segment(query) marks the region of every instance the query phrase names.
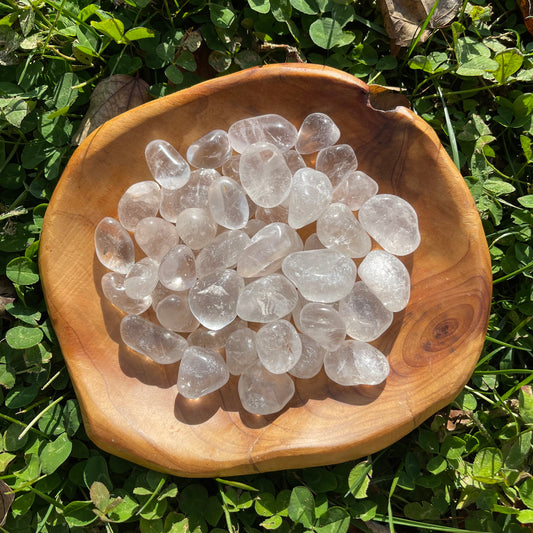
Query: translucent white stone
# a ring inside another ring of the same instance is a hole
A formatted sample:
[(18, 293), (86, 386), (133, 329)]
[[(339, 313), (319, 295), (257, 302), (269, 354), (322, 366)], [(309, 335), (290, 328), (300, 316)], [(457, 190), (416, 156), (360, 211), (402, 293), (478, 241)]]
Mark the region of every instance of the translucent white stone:
[(357, 211), (368, 199), (377, 194), (378, 188), (378, 183), (362, 171), (350, 171), (339, 181), (337, 186), (333, 189), (333, 202), (345, 203), (352, 211)]
[(271, 143), (260, 142), (248, 146), (241, 155), (239, 166), (240, 180), (244, 189), (255, 204), (264, 207), (273, 207), (279, 205), (289, 195), (292, 177), (291, 172), (281, 152)]
[(178, 216), (184, 209), (191, 208), (208, 208), (208, 191), (210, 186), (214, 180), (221, 176), (215, 169), (202, 169), (193, 170), (189, 181), (183, 188), (176, 190), (170, 190), (162, 189), (161, 196), (160, 212), (162, 217), (171, 222), (175, 222)]
[(302, 309), (304, 305), (310, 302), (302, 296), (300, 292), (298, 292), (298, 300), (291, 314), (292, 320), (296, 328), (301, 332), (300, 314)]
[(324, 249), (324, 246), (320, 241), (318, 237), (317, 233), (312, 233), (305, 241), (304, 245), (304, 249), (305, 251), (309, 250), (313, 250)]
[(294, 283), (304, 298), (314, 302), (329, 303), (336, 302), (348, 294), (354, 285), (357, 269), (355, 263), (348, 257), (334, 250), (323, 249), (298, 252), (288, 255), (282, 264), (283, 273)]
[(331, 306), (319, 303), (308, 303), (301, 309), (300, 316), (301, 331), (310, 337), (314, 339), (317, 343), (328, 351), (333, 351), (339, 348), (344, 342), (346, 335), (346, 327), (340, 314)]
[(307, 335), (303, 334), (300, 337), (302, 344), (302, 353), (297, 363), (289, 372), (293, 376), (298, 378), (307, 379), (314, 377), (319, 373), (323, 365), (326, 350), (321, 346), (312, 338)]
[(389, 365), (385, 356), (376, 348), (369, 344), (359, 341), (348, 341), (340, 348), (334, 352), (328, 352), (325, 357), (324, 364), (324, 368), (326, 373), (331, 380), (343, 386), (366, 385), (376, 385), (382, 383), (387, 377), (389, 373)]
[(385, 308), (377, 296), (368, 289), (364, 282), (358, 280), (355, 284), (351, 292), (339, 302), (339, 313), (342, 317), (346, 325), (346, 331), (349, 336), (357, 340), (368, 342), (375, 340), (385, 332), (391, 324), (393, 319), (393, 313)]
[(270, 224), (276, 222), (281, 222), (288, 225), (288, 220), (289, 214), (288, 207), (283, 205), (279, 205), (272, 208), (257, 207), (255, 214), (255, 218), (260, 220), (266, 224)]
[(256, 280), (249, 284), (241, 291), (237, 305), (237, 313), (240, 318), (247, 321), (263, 323), (270, 322), (280, 319), (292, 312), (298, 300), (298, 295), (294, 286), (286, 277), (279, 274), (272, 274)]
[(143, 298), (150, 295), (156, 286), (158, 281), (158, 270), (159, 264), (151, 258), (146, 257), (134, 264), (126, 276), (124, 282), (125, 292), (130, 298), (137, 299)]
[(389, 311), (396, 312), (403, 310), (407, 305), (410, 295), (410, 276), (407, 269), (401, 260), (387, 252), (380, 250), (374, 250), (368, 254), (359, 266), (359, 275), (361, 279)]
[(282, 152), (286, 151), (293, 147), (296, 141), (297, 134), (297, 130), (288, 120), (281, 116), (276, 114), (267, 114), (240, 120), (230, 126), (228, 133), (231, 144), (234, 150), (241, 153), (251, 144), (262, 142), (267, 142), (273, 144)]
[(217, 232), (217, 224), (212, 218), (208, 210), (201, 208), (189, 208), (182, 211), (178, 216), (176, 220), (176, 229), (183, 242), (193, 250), (198, 250), (209, 244), (215, 239)]
[(294, 383), (288, 374), (273, 374), (259, 364), (255, 364), (245, 370), (241, 375), (239, 379), (238, 386), (239, 397), (244, 409), (249, 412), (256, 415), (267, 415), (275, 413), (283, 409), (294, 395), (295, 388)]
[(239, 170), (240, 155), (232, 155), (222, 166), (222, 173), (223, 175), (233, 179), (236, 181), (240, 181)]
[(318, 236), (323, 245), (331, 249), (336, 250), (350, 257), (359, 258), (366, 256), (371, 249), (372, 243), (369, 236), (355, 217), (349, 207), (341, 203), (331, 203), (318, 219), (316, 228)]
[(198, 280), (189, 292), (189, 304), (192, 312), (201, 324), (207, 328), (213, 330), (219, 330), (226, 326), (235, 319), (237, 302), (240, 292), (244, 287), (244, 281), (234, 270), (225, 270), (224, 271), (215, 273)]
[(318, 151), (324, 148), (335, 144), (340, 139), (340, 130), (331, 118), (327, 115), (323, 113), (312, 113), (305, 118), (298, 132), (298, 136), (296, 144), (296, 150), (302, 154), (310, 154)]
[(190, 334), (187, 339), (189, 345), (194, 345), (216, 350), (223, 348), (226, 344), (228, 337), (234, 332), (247, 327), (249, 325), (238, 317), (226, 326), (219, 330), (213, 330), (207, 329), (201, 326)]
[(133, 231), (136, 225), (141, 219), (158, 215), (161, 193), (159, 185), (152, 181), (143, 181), (131, 185), (121, 197), (118, 204), (118, 218), (123, 227), (129, 231)]
[(239, 255), (244, 248), (250, 244), (250, 239), (244, 231), (238, 230), (229, 230), (219, 234), (212, 243), (201, 249), (196, 258), (196, 273), (198, 278), (202, 278), (217, 271), (223, 270), (235, 266)]
[(120, 326), (120, 332), (122, 340), (128, 347), (150, 358), (157, 363), (162, 364), (171, 364), (181, 360), (187, 345), (187, 341), (181, 336), (139, 316), (133, 315), (127, 315), (122, 320)]
[(162, 299), (158, 304), (156, 308), (156, 315), (161, 325), (166, 328), (174, 331), (186, 333), (191, 332), (198, 328), (199, 323), (190, 310), (188, 302), (188, 293), (182, 293), (180, 294), (171, 294)]
[(255, 219), (250, 219), (247, 224), (243, 229), (243, 230), (250, 238), (254, 236), (258, 231), (266, 226), (266, 223), (262, 220), (261, 220), (254, 218)]
[(140, 299), (133, 299), (126, 295), (124, 284), (125, 275), (115, 272), (108, 272), (102, 276), (101, 283), (103, 294), (111, 303), (126, 313), (132, 315), (141, 314), (149, 308), (152, 302), (151, 295)]
[(358, 163), (356, 155), (352, 147), (346, 144), (329, 146), (320, 150), (317, 156), (315, 166), (316, 169), (328, 175), (333, 185), (337, 185), (348, 173), (357, 169)]
[(187, 159), (192, 166), (199, 168), (217, 168), (222, 166), (231, 156), (231, 148), (227, 133), (223, 130), (217, 129), (208, 133), (190, 145), (187, 150)]
[(289, 198), (288, 221), (289, 225), (296, 229), (301, 228), (316, 220), (329, 205), (332, 197), (332, 185), (327, 175), (311, 168), (304, 168), (299, 170), (294, 174)]
[(230, 374), (235, 375), (239, 375), (251, 365), (258, 361), (257, 351), (255, 345), (255, 340), (256, 332), (248, 328), (243, 328), (232, 333), (227, 339), (225, 348), (226, 362)]
[(290, 170), (293, 175), (295, 174), (297, 170), (307, 167), (305, 160), (303, 158), (296, 150), (292, 149), (287, 151), (283, 153), (284, 158)]
[(158, 139), (152, 141), (146, 146), (145, 153), (146, 160), (151, 173), (154, 178), (163, 188), (172, 190), (181, 188), (186, 184), (190, 177), (190, 168), (186, 161), (171, 144), (163, 140)]
[(275, 272), (279, 269), (284, 258), (292, 252), (303, 250), (303, 244), (300, 237), (294, 229), (283, 223), (273, 223), (266, 226), (260, 230), (252, 237), (251, 244), (242, 251), (237, 262), (237, 271), (239, 275), (246, 278), (251, 277), (257, 277), (270, 274)]
[(98, 224), (95, 230), (95, 250), (98, 259), (103, 266), (118, 273), (127, 274), (135, 262), (135, 253), (133, 241), (130, 235), (118, 221), (110, 217), (104, 217)]
[(190, 346), (185, 351), (179, 368), (177, 384), (178, 393), (189, 399), (197, 399), (219, 389), (225, 385), (229, 378), (229, 373), (225, 363), (221, 355), (215, 351), (196, 346)]
[(158, 272), (159, 280), (163, 286), (173, 291), (184, 291), (190, 288), (196, 281), (196, 271), (195, 258), (191, 249), (185, 245), (177, 245), (170, 249), (161, 261)]
[(259, 358), (264, 367), (270, 372), (276, 374), (282, 374), (290, 370), (297, 362), (301, 355), (302, 347), (300, 338), (296, 330), (292, 324), (286, 320), (282, 319), (274, 322), (267, 323), (258, 330), (256, 336), (256, 347)]
[(179, 243), (179, 236), (175, 226), (170, 222), (158, 217), (147, 217), (139, 221), (136, 226), (134, 234), (135, 240), (144, 253), (156, 261), (160, 261), (167, 254), (170, 249)]
[(359, 210), (359, 221), (364, 228), (385, 250), (395, 255), (407, 255), (413, 252), (419, 245), (421, 240), (418, 225), (418, 217), (413, 207), (406, 200), (391, 194), (379, 194), (367, 200)]
[(249, 219), (249, 208), (245, 193), (241, 186), (237, 182), (230, 178), (226, 177), (221, 177), (214, 181), (209, 188), (208, 197), (209, 210), (214, 221), (225, 228), (232, 229), (240, 229), (246, 226)]

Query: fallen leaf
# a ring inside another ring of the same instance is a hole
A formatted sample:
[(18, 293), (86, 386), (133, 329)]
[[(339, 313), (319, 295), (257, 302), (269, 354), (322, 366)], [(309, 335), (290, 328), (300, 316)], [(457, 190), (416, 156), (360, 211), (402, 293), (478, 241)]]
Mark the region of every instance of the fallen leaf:
[(532, 36), (533, 34), (533, 0), (517, 0), (517, 3), (521, 10), (524, 20), (527, 29)]
[(108, 120), (126, 111), (144, 103), (148, 100), (148, 93), (149, 85), (143, 80), (139, 78), (121, 74), (117, 74), (104, 79), (96, 86), (90, 98), (90, 105), (87, 113), (81, 123), (72, 140), (72, 145), (78, 145), (93, 131)]
[[(405, 47), (410, 45), (416, 37), (434, 5), (435, 0), (377, 0), (384, 18), (385, 27), (392, 42), (392, 47)], [(428, 28), (420, 36), (420, 42), (424, 42), (430, 36), (430, 29), (434, 29), (442, 27), (448, 24), (454, 17), (460, 9), (462, 2), (458, 0), (438, 0), (438, 4), (433, 15), (429, 21)]]
[(8, 512), (15, 497), (14, 493), (13, 493), (11, 488), (2, 480), (0, 480), (0, 528), (5, 524), (7, 518)]

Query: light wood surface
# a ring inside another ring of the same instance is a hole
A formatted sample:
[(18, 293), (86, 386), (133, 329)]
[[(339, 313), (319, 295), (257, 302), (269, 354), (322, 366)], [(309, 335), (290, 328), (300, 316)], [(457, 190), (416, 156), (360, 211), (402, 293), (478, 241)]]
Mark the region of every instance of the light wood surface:
[[(256, 68), (212, 80), (136, 108), (104, 124), (76, 150), (54, 193), (45, 218), (40, 251), (40, 267), (47, 305), (82, 409), (86, 429), (91, 439), (102, 449), (153, 469), (190, 477), (230, 475), (331, 464), (361, 457), (391, 445), (459, 394), (472, 372), (484, 342), (491, 296), (491, 275), (488, 251), (476, 207), (463, 180), (429, 125), (402, 106), (390, 111), (375, 110), (368, 102), (368, 86), (346, 73), (319, 66), (288, 64)], [(412, 276), (412, 295), (407, 309), (396, 314), (392, 327), (374, 344), (388, 356), (392, 373), (381, 387), (341, 387), (329, 381), (323, 372), (311, 380), (296, 379), (296, 395), (280, 414), (265, 417), (250, 415), (240, 407), (235, 376), (222, 390), (192, 402), (179, 396), (175, 387), (178, 365), (161, 366), (119, 345), (118, 327), (123, 314), (103, 298), (99, 280), (106, 270), (95, 259), (94, 229), (103, 216), (117, 217), (117, 200), (131, 183), (151, 178), (144, 159), (144, 146), (157, 137), (171, 142), (183, 155), (190, 143), (214, 128), (227, 129), (235, 120), (263, 113), (280, 113), (298, 126), (307, 114), (317, 111), (328, 113), (341, 128), (341, 142), (355, 147), (361, 169), (378, 181), (382, 193), (395, 193), (411, 203), (419, 215), (422, 243), (416, 252), (402, 259)]]

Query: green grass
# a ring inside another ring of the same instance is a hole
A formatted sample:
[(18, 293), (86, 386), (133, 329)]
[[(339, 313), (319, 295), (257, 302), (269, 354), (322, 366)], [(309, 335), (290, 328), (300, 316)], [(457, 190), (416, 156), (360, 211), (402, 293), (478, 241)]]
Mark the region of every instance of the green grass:
[[(14, 492), (14, 500), (1, 532), (115, 531), (168, 532), (220, 530), (346, 532), (351, 525), (368, 533), (380, 523), (393, 531), (480, 531), (524, 533), (523, 524), (533, 523), (533, 479), (528, 471), (532, 456), (533, 400), (532, 276), (533, 177), (533, 44), (514, 1), (466, 1), (451, 26), (434, 32), (426, 43), (417, 41), (397, 56), (391, 55), (381, 16), (375, 4), (313, 0), (237, 0), (230, 2), (128, 0), (121, 2), (0, 0), (0, 287), (1, 291), (0, 392), (3, 401), (0, 413), (0, 477)], [(368, 82), (398, 87), (411, 101), (414, 110), (435, 129), (468, 183), (482, 219), (493, 263), (494, 293), (487, 339), (474, 375), (457, 399), (399, 442), (364, 460), (326, 467), (247, 476), (233, 480), (193, 480), (161, 475), (104, 453), (87, 440), (77, 402), (46, 312), (37, 269), (39, 238), (47, 202), (73, 149), (70, 142), (86, 112), (93, 87), (111, 74), (137, 75), (148, 83), (152, 97), (160, 97), (213, 76), (296, 57), (342, 69)]]

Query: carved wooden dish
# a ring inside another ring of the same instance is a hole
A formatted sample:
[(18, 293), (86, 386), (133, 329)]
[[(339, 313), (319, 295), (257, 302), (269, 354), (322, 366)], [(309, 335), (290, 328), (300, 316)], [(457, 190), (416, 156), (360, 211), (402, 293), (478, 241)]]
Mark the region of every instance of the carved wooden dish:
[[(288, 64), (257, 68), (215, 79), (133, 109), (100, 127), (77, 149), (58, 184), (45, 217), (40, 253), (40, 269), (49, 312), (80, 402), (89, 438), (106, 451), (154, 469), (189, 477), (242, 474), (336, 463), (368, 455), (398, 440), (455, 397), (470, 377), (483, 345), (491, 296), (491, 275), (488, 251), (477, 210), (466, 185), (430, 126), (403, 106), (390, 111), (375, 110), (369, 103), (369, 87), (349, 74), (318, 66)], [(235, 377), (221, 390), (194, 402), (177, 395), (176, 384), (178, 365), (161, 366), (119, 344), (119, 324), (123, 314), (103, 298), (99, 280), (106, 271), (95, 258), (94, 229), (103, 216), (117, 216), (118, 200), (131, 183), (151, 178), (144, 157), (144, 146), (156, 137), (170, 141), (183, 155), (188, 145), (213, 128), (227, 129), (237, 119), (264, 113), (280, 113), (298, 126), (307, 114), (317, 111), (328, 113), (341, 128), (341, 142), (353, 146), (359, 159), (359, 167), (379, 182), (380, 192), (397, 194), (412, 204), (419, 216), (422, 243), (415, 253), (402, 258), (412, 277), (412, 295), (407, 309), (396, 314), (391, 328), (374, 344), (388, 356), (392, 373), (382, 386), (343, 387), (330, 382), (323, 372), (311, 380), (296, 379), (296, 394), (287, 407), (276, 415), (265, 417), (248, 414), (240, 405)]]

